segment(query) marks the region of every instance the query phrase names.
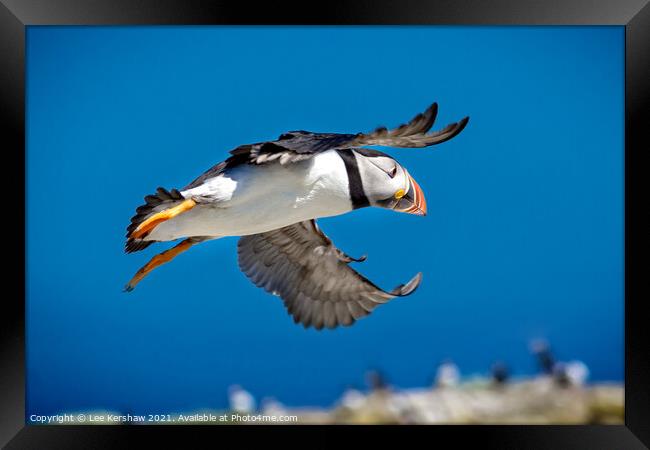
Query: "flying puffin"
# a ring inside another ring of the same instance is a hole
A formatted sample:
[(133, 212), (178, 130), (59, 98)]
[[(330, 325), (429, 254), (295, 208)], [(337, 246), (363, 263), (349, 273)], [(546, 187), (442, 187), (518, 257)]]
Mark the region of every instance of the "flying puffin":
[(337, 248), (316, 224), (316, 218), (340, 215), (356, 209), (372, 206), (419, 215), (426, 215), (426, 201), (420, 186), (397, 161), (385, 153), (362, 147), (371, 145), (408, 148), (425, 147), (445, 142), (460, 133), (469, 121), (468, 116), (437, 131), (429, 133), (437, 114), (437, 104), (433, 103), (425, 112), (417, 115), (408, 123), (391, 130), (381, 127), (367, 134), (316, 133), (302, 130), (284, 133), (277, 140), (239, 146), (230, 152), (230, 156), (207, 171), (181, 190), (158, 188), (156, 193), (145, 197), (145, 204), (138, 207), (127, 229), (125, 251), (129, 253), (142, 250), (155, 242), (184, 239), (174, 247), (155, 256), (135, 274), (124, 289), (129, 292), (152, 270), (199, 243), (227, 236), (238, 236), (238, 263), (241, 270), (256, 285), (281, 298), (295, 323), (318, 329), (352, 325), (358, 319), (369, 314), (377, 306), (394, 298), (411, 294), (420, 285), (421, 273), (391, 291), (384, 291), (350, 267), (348, 263), (364, 261), (365, 257), (353, 258)]

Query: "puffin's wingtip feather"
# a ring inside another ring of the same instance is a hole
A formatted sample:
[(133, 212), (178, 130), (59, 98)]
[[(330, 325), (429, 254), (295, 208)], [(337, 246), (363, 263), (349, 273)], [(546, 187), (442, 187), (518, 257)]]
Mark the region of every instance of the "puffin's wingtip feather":
[(418, 272), (410, 281), (405, 284), (398, 286), (390, 292), (390, 294), (402, 297), (407, 296), (413, 293), (419, 286), (421, 282), (422, 278), (422, 272)]

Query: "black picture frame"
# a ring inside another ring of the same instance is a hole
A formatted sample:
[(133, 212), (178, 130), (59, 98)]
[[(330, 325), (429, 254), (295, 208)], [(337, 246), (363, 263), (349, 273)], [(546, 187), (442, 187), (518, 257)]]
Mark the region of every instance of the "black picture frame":
[[(11, 221), (4, 219), (10, 228), (5, 235), (5, 245), (10, 247), (5, 256), (3, 276), (6, 295), (2, 304), (0, 389), (1, 395), (0, 444), (7, 444), (6, 448), (120, 448), (134, 433), (150, 440), (167, 440), (173, 435), (187, 442), (196, 442), (196, 438), (236, 430), (284, 434), (285, 442), (303, 440), (287, 436), (291, 427), (215, 427), (31, 426), (24, 423), (25, 399), (25, 225), (24, 192), (19, 188), (25, 185), (25, 27), (31, 25), (54, 25), (259, 24), (335, 24), (528, 25), (621, 25), (625, 27), (625, 391), (625, 426), (481, 426), (373, 427), (372, 435), (380, 438), (389, 432), (405, 439), (414, 439), (413, 433), (432, 434), (434, 438), (452, 439), (460, 446), (471, 441), (492, 448), (541, 448), (635, 449), (650, 446), (650, 341), (642, 310), (648, 296), (648, 285), (644, 281), (646, 264), (641, 263), (645, 246), (640, 245), (649, 228), (647, 206), (641, 199), (646, 178), (642, 161), (650, 146), (647, 130), (650, 93), (650, 6), (647, 0), (499, 0), (495, 1), (461, 0), (428, 1), (424, 0), (370, 1), (294, 5), (275, 2), (239, 2), (170, 0), (0, 0), (0, 102), (4, 186), (10, 190), (5, 206), (11, 209)], [(323, 446), (338, 442), (333, 433), (319, 432), (318, 440), (308, 440)], [(367, 435), (367, 427), (332, 427)], [(594, 124), (595, 133), (608, 124)], [(304, 431), (318, 431), (308, 427), (300, 427)]]

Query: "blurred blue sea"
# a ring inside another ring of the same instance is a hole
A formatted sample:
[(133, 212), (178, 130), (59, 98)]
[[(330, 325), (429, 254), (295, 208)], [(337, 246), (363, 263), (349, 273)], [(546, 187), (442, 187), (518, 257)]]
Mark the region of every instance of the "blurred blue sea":
[[(347, 385), (361, 386), (367, 369), (378, 369), (397, 387), (428, 385), (440, 360), (453, 358), (464, 375), (484, 373), (496, 359), (506, 362), (516, 377), (537, 371), (527, 343), (538, 336), (548, 339), (559, 359), (580, 359), (588, 365), (592, 381), (623, 380), (623, 259), (624, 29), (618, 27), (28, 27), (27, 46), (27, 414), (96, 409), (151, 413), (226, 407), (228, 385), (241, 384), (257, 397), (271, 396), (289, 405), (330, 405)], [(294, 325), (280, 301), (253, 286), (237, 268), (235, 238), (203, 243), (152, 274), (130, 295), (120, 291), (132, 274), (165, 244), (129, 256), (123, 253), (125, 226), (144, 196), (159, 186), (180, 188), (223, 158), (237, 145), (271, 139), (290, 129), (342, 132), (367, 131), (379, 125), (397, 126), (436, 101), (440, 104), (437, 128), (469, 115), (470, 125), (454, 140), (433, 148), (388, 150), (407, 168), (426, 193), (429, 213), (425, 218), (369, 208), (318, 222), (339, 247), (351, 255), (369, 254), (368, 261), (354, 267), (388, 290), (422, 270), (424, 282), (414, 295), (386, 304), (352, 327), (320, 332)]]

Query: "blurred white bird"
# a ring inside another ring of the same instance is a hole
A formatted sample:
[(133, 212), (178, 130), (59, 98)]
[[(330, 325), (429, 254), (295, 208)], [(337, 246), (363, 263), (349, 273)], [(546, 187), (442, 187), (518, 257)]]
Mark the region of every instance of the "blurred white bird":
[(253, 395), (238, 385), (229, 386), (228, 394), (229, 392), (229, 398), (230, 410), (233, 411), (244, 414), (249, 414), (254, 412), (256, 408), (256, 403)]
[(446, 361), (441, 364), (438, 368), (436, 375), (436, 385), (440, 387), (452, 387), (458, 385), (460, 378), (460, 372), (457, 365), (450, 361)]
[(344, 392), (340, 400), (341, 406), (349, 409), (354, 410), (361, 408), (365, 403), (365, 396), (359, 390), (352, 388), (347, 388)]
[(579, 361), (571, 361), (565, 364), (565, 370), (566, 376), (572, 386), (583, 386), (588, 378), (589, 374), (589, 370), (587, 366), (583, 362)]

